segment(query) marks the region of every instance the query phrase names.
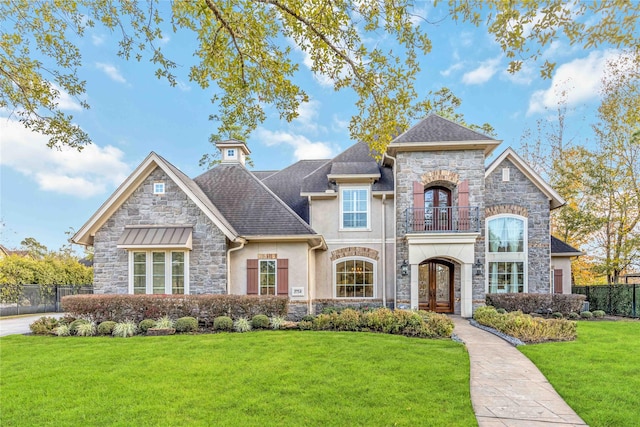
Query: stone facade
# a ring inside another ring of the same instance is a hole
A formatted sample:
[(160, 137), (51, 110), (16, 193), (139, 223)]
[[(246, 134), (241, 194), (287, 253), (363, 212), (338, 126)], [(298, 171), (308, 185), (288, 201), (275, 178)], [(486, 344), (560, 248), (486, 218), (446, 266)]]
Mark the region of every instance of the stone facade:
[[(510, 213), (526, 217), (528, 225), (527, 233), (528, 245), (527, 261), (528, 269), (527, 273), (528, 293), (545, 293), (550, 291), (550, 208), (548, 199), (522, 172), (507, 159), (492, 172), (486, 179), (486, 193), (485, 200), (487, 216), (503, 213)], [(510, 168), (509, 181), (502, 181), (502, 168)]]
[(375, 249), (363, 247), (347, 247), (345, 248), (338, 249), (331, 251), (331, 260), (334, 261), (341, 258), (348, 257), (364, 257), (379, 261), (379, 252)]
[[(117, 249), (117, 243), (126, 226), (147, 225), (188, 225), (193, 227), (192, 246), (189, 262), (190, 294), (220, 294), (226, 292), (226, 237), (213, 223), (160, 168), (156, 168), (121, 206), (116, 211), (97, 232), (95, 236), (94, 277), (94, 293), (114, 293), (123, 294), (128, 293), (129, 262), (127, 249)], [(153, 182), (165, 182), (165, 194), (153, 194)]]

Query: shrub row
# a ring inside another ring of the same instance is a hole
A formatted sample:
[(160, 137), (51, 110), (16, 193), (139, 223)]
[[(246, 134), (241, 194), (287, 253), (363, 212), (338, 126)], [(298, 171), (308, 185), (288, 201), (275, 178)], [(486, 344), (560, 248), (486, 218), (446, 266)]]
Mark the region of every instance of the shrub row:
[(390, 310), (385, 307), (370, 311), (362, 312), (347, 308), (339, 312), (325, 313), (321, 314), (316, 317), (306, 316), (299, 324), (300, 329), (347, 331), (365, 331), (433, 338), (441, 338), (450, 337), (454, 328), (454, 324), (447, 316), (425, 311)]
[(584, 295), (568, 294), (545, 294), (523, 293), (505, 293), (503, 294), (486, 294), (486, 305), (498, 308), (502, 308), (509, 312), (518, 311), (528, 314), (532, 313), (547, 314), (558, 312), (565, 314), (573, 312), (580, 312), (586, 297)]
[(524, 342), (530, 343), (534, 343), (546, 341), (561, 341), (574, 340), (576, 337), (576, 321), (561, 319), (546, 319), (539, 317), (533, 317), (527, 314), (517, 311), (506, 313), (500, 313), (493, 307), (487, 306), (476, 309), (473, 316), (476, 321), (481, 324), (495, 329), (508, 335), (518, 338)]
[(235, 319), (243, 317), (250, 318), (258, 314), (283, 317), (287, 316), (288, 296), (250, 296), (228, 295), (75, 295), (62, 298), (62, 309), (74, 317), (87, 319), (98, 323), (108, 320), (119, 322), (131, 320), (137, 323), (145, 319), (156, 319), (166, 315), (171, 318), (194, 317), (206, 326), (212, 326), (215, 318), (221, 316), (227, 316)]

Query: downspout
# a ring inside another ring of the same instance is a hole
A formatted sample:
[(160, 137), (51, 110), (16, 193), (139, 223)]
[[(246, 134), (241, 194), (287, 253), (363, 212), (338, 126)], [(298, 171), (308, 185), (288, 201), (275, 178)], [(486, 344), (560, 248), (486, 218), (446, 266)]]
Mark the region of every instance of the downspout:
[(241, 239), (240, 242), (240, 246), (238, 246), (231, 248), (227, 250), (227, 295), (231, 294), (231, 260), (230, 256), (231, 252), (237, 251), (243, 248), (247, 242), (243, 239)]
[(383, 307), (387, 308), (386, 307), (386, 229), (385, 210), (386, 194), (382, 194), (382, 213), (381, 211), (382, 240), (381, 252), (382, 256), (382, 265), (381, 269), (382, 277), (382, 297)]
[[(320, 243), (313, 247), (309, 248), (308, 252), (307, 263), (308, 276), (307, 285), (308, 309), (308, 314), (312, 314), (312, 299), (313, 301), (312, 288), (311, 284), (313, 281), (313, 289), (315, 289), (315, 277), (312, 277), (311, 270), (311, 253), (323, 246), (323, 240), (321, 239)], [(311, 210), (312, 204), (311, 196), (307, 196), (308, 198), (309, 225), (311, 226), (311, 220), (312, 214)], [(315, 268), (315, 262), (313, 272), (316, 273)]]
[[(397, 196), (396, 192), (397, 184), (397, 163), (396, 158), (384, 153), (383, 156), (383, 161), (385, 157), (393, 161), (394, 192), (393, 224), (394, 224), (393, 231), (394, 236), (393, 245), (393, 253), (394, 265), (397, 265), (397, 217), (396, 219), (397, 211)], [(394, 291), (393, 295), (394, 299), (394, 311), (397, 307), (397, 271), (394, 267)]]

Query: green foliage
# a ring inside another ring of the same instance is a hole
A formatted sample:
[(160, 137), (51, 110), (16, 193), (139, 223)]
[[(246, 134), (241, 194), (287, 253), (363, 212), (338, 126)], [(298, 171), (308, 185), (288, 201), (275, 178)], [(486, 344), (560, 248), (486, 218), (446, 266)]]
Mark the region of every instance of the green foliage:
[(175, 321), (170, 318), (170, 317), (166, 315), (156, 320), (154, 327), (156, 328), (169, 329), (174, 328), (175, 324)]
[(360, 313), (353, 309), (348, 308), (341, 311), (338, 316), (335, 317), (333, 321), (333, 326), (336, 330), (343, 331), (357, 331), (360, 326)]
[(147, 333), (148, 329), (156, 327), (156, 321), (151, 319), (144, 319), (138, 324), (138, 328), (140, 332), (140, 333), (145, 334)]
[(301, 330), (313, 330), (314, 328), (314, 322), (309, 320), (300, 320), (302, 321), (298, 322), (298, 328)]
[(250, 331), (252, 328), (251, 322), (247, 319), (243, 317), (238, 319), (233, 323), (233, 327), (236, 332), (238, 332), (242, 333)]
[(574, 312), (570, 312), (567, 316), (568, 319), (571, 320), (577, 320), (581, 317), (580, 316), (578, 313)]
[(587, 319), (588, 320), (592, 318), (593, 317), (593, 313), (592, 315), (591, 311), (583, 311), (580, 313), (580, 317), (583, 319)]
[(214, 330), (219, 331), (232, 331), (234, 326), (234, 322), (233, 321), (230, 317), (226, 316), (220, 316), (215, 318), (213, 322), (213, 326)]
[(496, 311), (500, 314), (505, 314), (506, 312), (507, 311), (503, 308), (498, 308)]
[(76, 334), (80, 325), (89, 323), (89, 321), (84, 319), (77, 319), (75, 320), (69, 324), (69, 327), (71, 334)]
[(473, 317), (479, 323), (492, 328), (528, 343), (548, 341), (563, 341), (576, 339), (576, 322), (570, 321), (563, 319), (552, 319), (536, 318), (518, 311), (501, 314), (498, 313), (495, 308), (486, 306), (476, 309)]
[(596, 310), (592, 312), (594, 318), (602, 318), (606, 315), (605, 311), (601, 310)]
[(43, 316), (29, 325), (31, 332), (36, 335), (46, 335), (53, 334), (55, 329), (59, 323), (57, 319), (53, 317)]
[(55, 330), (55, 334), (58, 336), (69, 336), (71, 335), (71, 331), (69, 326), (65, 324), (60, 324)]
[(85, 323), (81, 323), (77, 325), (76, 330), (76, 335), (81, 336), (91, 336), (95, 335), (96, 331), (96, 326), (94, 322), (87, 322)]
[(134, 336), (137, 332), (137, 328), (135, 322), (128, 320), (129, 321), (119, 322), (115, 324), (113, 331), (113, 336), (120, 337), (124, 338)]
[(97, 330), (98, 335), (112, 335), (114, 329), (116, 324), (116, 322), (112, 321), (106, 321), (102, 322), (98, 325)]
[(313, 322), (316, 316), (310, 314), (306, 314), (308, 315), (303, 316), (301, 320), (306, 321)]
[(175, 328), (177, 332), (194, 332), (198, 330), (198, 322), (196, 318), (192, 317), (182, 317), (177, 319), (175, 323)]
[(265, 315), (255, 315), (251, 320), (251, 324), (253, 329), (267, 329), (269, 326), (269, 318)]
[(270, 318), (270, 327), (275, 330), (281, 329), (285, 321), (286, 320), (282, 317), (276, 316)]
[(552, 317), (558, 319), (559, 319), (563, 318), (563, 314), (559, 312), (554, 312), (553, 314), (552, 312)]

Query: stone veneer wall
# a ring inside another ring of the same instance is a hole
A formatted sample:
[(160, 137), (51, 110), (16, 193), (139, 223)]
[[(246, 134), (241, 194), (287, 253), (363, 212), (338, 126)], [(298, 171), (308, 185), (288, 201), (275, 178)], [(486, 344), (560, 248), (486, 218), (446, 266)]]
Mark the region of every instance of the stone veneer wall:
[[(480, 218), (480, 234), (475, 245), (475, 258), (484, 264), (484, 188), (485, 158), (483, 150), (459, 150), (455, 151), (403, 152), (397, 153), (397, 177), (396, 188), (397, 210), (396, 214), (397, 224), (397, 248), (396, 269), (398, 292), (398, 305), (410, 303), (410, 275), (404, 276), (400, 275), (402, 262), (408, 258), (408, 245), (405, 238), (406, 232), (406, 208), (413, 208), (413, 181), (423, 182), (424, 176), (429, 176), (429, 172), (440, 171), (439, 175), (456, 176), (460, 181), (469, 180), (469, 202), (470, 206), (478, 207)], [(474, 307), (484, 304), (484, 292), (485, 288), (483, 278), (474, 275), (472, 295), (474, 302)], [(455, 312), (460, 314), (460, 268), (456, 265), (454, 290), (455, 302)], [(457, 206), (457, 190), (452, 191), (453, 204)], [(437, 182), (432, 182), (428, 185), (437, 185)], [(442, 173), (442, 171), (450, 171), (450, 174)]]
[[(94, 292), (99, 293), (114, 293), (123, 294), (128, 293), (128, 250), (117, 248), (117, 242), (124, 230), (125, 226), (148, 225), (193, 225), (192, 246), (189, 262), (190, 294), (221, 294), (226, 292), (226, 237), (212, 222), (160, 168), (156, 168), (96, 233), (94, 245)], [(153, 182), (165, 182), (165, 194), (159, 195), (153, 194)]]
[[(550, 208), (548, 199), (523, 173), (507, 159), (502, 164), (498, 165), (486, 180), (486, 194), (485, 198), (486, 214), (491, 215), (501, 213), (513, 213), (528, 217), (528, 293), (550, 293)], [(510, 168), (510, 181), (502, 182), (502, 169), (506, 167)]]

